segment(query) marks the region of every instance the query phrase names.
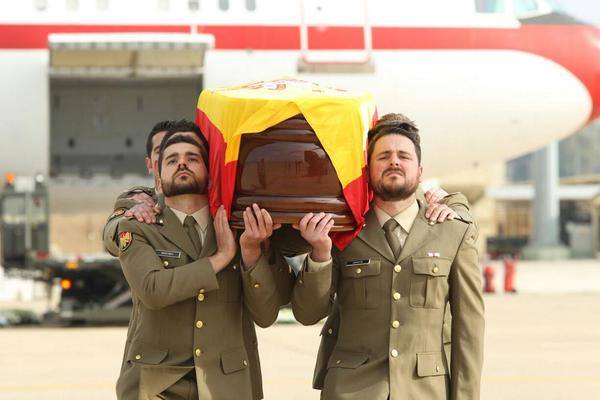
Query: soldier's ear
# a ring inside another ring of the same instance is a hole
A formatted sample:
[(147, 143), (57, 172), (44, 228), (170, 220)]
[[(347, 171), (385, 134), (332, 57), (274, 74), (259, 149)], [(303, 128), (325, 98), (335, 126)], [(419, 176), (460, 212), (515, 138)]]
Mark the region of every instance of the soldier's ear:
[(153, 167), (151, 159), (149, 157), (145, 157), (145, 162), (147, 169), (150, 175), (151, 174), (153, 173)]
[(163, 194), (162, 186), (162, 182), (159, 175), (155, 175), (155, 180), (156, 188), (157, 192)]
[(421, 165), (419, 165), (419, 175), (418, 180), (420, 184), (422, 182), (423, 170), (423, 166)]

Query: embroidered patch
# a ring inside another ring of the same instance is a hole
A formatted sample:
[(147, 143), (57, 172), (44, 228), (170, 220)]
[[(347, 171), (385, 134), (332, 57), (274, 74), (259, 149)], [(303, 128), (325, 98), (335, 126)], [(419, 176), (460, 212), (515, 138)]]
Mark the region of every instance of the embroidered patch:
[(121, 252), (125, 251), (131, 245), (132, 241), (132, 236), (131, 232), (124, 231), (126, 232), (120, 232), (119, 235), (119, 248)]
[(120, 208), (116, 210), (110, 215), (109, 220), (113, 219), (114, 218), (118, 217), (122, 215), (126, 212), (126, 209), (122, 208)]

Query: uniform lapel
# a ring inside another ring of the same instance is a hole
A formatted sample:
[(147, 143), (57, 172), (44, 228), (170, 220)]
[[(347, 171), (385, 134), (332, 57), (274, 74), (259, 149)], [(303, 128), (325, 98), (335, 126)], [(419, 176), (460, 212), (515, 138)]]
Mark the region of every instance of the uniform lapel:
[(167, 207), (163, 210), (163, 224), (160, 229), (160, 233), (190, 256), (194, 260), (198, 258), (198, 254), (196, 252), (193, 244), (189, 238), (183, 226), (175, 214)]
[(438, 236), (432, 228), (436, 225), (429, 224), (425, 216), (426, 207), (422, 201), (418, 200), (419, 204), (419, 212), (408, 235), (397, 262), (400, 262), (405, 259), (428, 242)]
[(371, 207), (366, 216), (365, 221), (366, 225), (357, 236), (376, 251), (393, 263), (394, 259), (393, 253), (388, 243), (383, 230), (378, 220), (373, 207)]

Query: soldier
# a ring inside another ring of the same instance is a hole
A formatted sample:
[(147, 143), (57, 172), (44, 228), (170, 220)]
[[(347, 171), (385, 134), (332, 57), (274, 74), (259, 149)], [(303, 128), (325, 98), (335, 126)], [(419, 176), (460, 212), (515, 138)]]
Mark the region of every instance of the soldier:
[[(343, 251), (333, 249), (328, 233), (332, 224), (330, 216), (323, 214), (308, 214), (297, 224), (302, 236), (313, 248), (293, 288), (292, 305), (295, 316), (303, 324), (313, 324), (329, 314), (323, 333), (313, 385), (322, 391), (322, 399), (451, 399), (456, 400), (479, 399), (480, 381), (483, 353), (484, 310), (476, 245), (477, 230), (472, 222), (459, 218), (439, 224), (430, 224), (426, 217), (428, 204), (416, 198), (416, 190), (422, 175), (420, 140), (417, 127), (411, 122), (390, 118), (383, 121), (369, 132), (368, 155), (369, 176), (374, 195), (364, 229)], [(444, 352), (444, 320), (448, 306), (452, 307), (452, 327), (451, 356)]]
[(119, 257), (127, 280), (133, 293), (133, 307), (123, 365), (117, 385), (118, 399), (254, 399), (251, 370), (260, 366), (251, 363), (245, 339), (243, 317), (245, 307), (256, 323), (264, 327), (274, 323), (279, 307), (279, 300), (268, 262), (261, 254), (260, 243), (268, 238), (275, 227), (267, 212), (255, 206), (243, 212), (246, 228), (240, 238), (241, 252), (236, 256), (236, 239), (228, 224), (224, 208), (220, 208), (212, 222), (208, 211), (207, 186), (208, 176), (205, 162), (208, 150), (188, 136), (167, 136), (161, 147), (158, 162), (158, 188), (165, 196), (165, 206), (154, 225), (127, 219), (120, 221), (118, 228)]

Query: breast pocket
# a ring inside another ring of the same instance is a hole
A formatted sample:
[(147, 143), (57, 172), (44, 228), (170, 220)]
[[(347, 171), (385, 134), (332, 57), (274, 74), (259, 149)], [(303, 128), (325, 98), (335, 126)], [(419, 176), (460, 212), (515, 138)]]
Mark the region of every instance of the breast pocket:
[(343, 266), (341, 271), (342, 279), (340, 294), (342, 304), (347, 308), (368, 309), (378, 308), (381, 304), (380, 292), (381, 282), (381, 260), (370, 259), (368, 263), (358, 264), (351, 263)]
[(448, 292), (448, 276), (452, 260), (438, 257), (412, 257), (413, 273), (410, 284), (410, 306), (420, 308), (441, 308), (445, 303)]

